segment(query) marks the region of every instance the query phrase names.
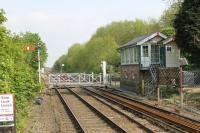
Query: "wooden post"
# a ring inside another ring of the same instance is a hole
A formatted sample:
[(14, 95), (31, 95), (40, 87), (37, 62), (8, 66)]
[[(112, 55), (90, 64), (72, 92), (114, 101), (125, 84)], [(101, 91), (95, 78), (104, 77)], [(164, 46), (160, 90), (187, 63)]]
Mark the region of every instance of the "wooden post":
[(183, 87), (182, 83), (183, 79), (182, 71), (182, 67), (180, 65), (180, 73), (179, 71), (180, 75), (180, 91), (179, 89), (180, 93), (180, 103), (182, 109), (183, 107), (183, 101), (184, 97), (183, 92)]
[(110, 86), (112, 85), (112, 78), (111, 73), (109, 74)]
[(141, 93), (144, 97), (144, 79), (142, 79), (141, 82)]
[(159, 105), (160, 103), (160, 89), (161, 88), (157, 87), (157, 101)]
[(160, 69), (158, 67), (157, 72), (157, 79), (156, 83), (157, 89), (157, 100), (159, 101), (157, 101), (159, 105), (160, 103), (160, 90), (159, 86), (160, 78)]

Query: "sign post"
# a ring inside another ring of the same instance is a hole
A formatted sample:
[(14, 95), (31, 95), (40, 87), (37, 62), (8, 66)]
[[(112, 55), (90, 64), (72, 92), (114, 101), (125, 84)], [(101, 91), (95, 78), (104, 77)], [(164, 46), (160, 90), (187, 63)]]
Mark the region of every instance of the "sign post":
[(38, 80), (40, 84), (41, 82), (41, 72), (40, 59), (40, 48), (41, 48), (40, 44), (37, 45), (38, 51)]
[(0, 128), (5, 129), (13, 128), (12, 129), (12, 133), (15, 133), (16, 132), (15, 123), (15, 118), (14, 103), (14, 98), (13, 94), (0, 94)]

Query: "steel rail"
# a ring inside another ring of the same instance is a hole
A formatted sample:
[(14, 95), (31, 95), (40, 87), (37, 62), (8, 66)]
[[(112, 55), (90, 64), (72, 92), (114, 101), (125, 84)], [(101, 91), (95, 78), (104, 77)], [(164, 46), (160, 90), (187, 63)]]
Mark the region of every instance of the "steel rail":
[(140, 114), (147, 117), (148, 118), (150, 118), (152, 120), (156, 121), (156, 122), (165, 126), (170, 127), (170, 129), (174, 129), (172, 130), (178, 132), (186, 133), (186, 131), (176, 127), (176, 126), (169, 124), (161, 120), (150, 115), (146, 114), (143, 112), (142, 112), (130, 107), (127, 105), (120, 102), (119, 101), (104, 95), (98, 93), (89, 89), (85, 88), (82, 88), (98, 96), (108, 100), (117, 104), (126, 109), (130, 111), (137, 112), (135, 113)]
[(161, 111), (156, 109), (156, 108), (146, 106), (143, 104), (141, 104), (138, 102), (131, 101), (131, 100), (123, 96), (119, 95), (116, 94), (109, 91), (103, 91), (103, 94), (106, 95), (106, 96), (116, 100), (121, 103), (125, 104), (132, 108), (144, 113), (152, 116), (167, 122), (168, 123), (173, 124), (187, 131), (192, 132), (200, 132), (200, 124), (192, 121), (188, 119), (175, 116), (175, 115), (164, 113), (166, 112), (161, 112)]
[(154, 131), (148, 128), (142, 124), (135, 120), (131, 117), (127, 115), (121, 111), (115, 108), (109, 104), (104, 101), (103, 101), (99, 98), (96, 96), (92, 95), (92, 93), (88, 91), (86, 91), (87, 94), (94, 98), (98, 101), (112, 109), (112, 110), (125, 117), (130, 121), (136, 124), (142, 129), (149, 133), (156, 133)]
[[(126, 99), (130, 100), (134, 102), (136, 102), (140, 104), (142, 104), (151, 108), (153, 108), (157, 110), (161, 111), (165, 113), (171, 114), (182, 118), (187, 119), (193, 122), (200, 123), (200, 121), (198, 120), (193, 119), (183, 115), (181, 115), (177, 113), (169, 111), (159, 107), (153, 106), (147, 103), (145, 103), (141, 101), (134, 99), (130, 97), (127, 97), (127, 95), (119, 94), (114, 92), (108, 91), (110, 90), (101, 89), (96, 87), (96, 89), (107, 92), (117, 95)], [(119, 90), (114, 89), (117, 91)]]
[(126, 130), (122, 128), (106, 116), (101, 112), (94, 107), (85, 100), (75, 92), (70, 89), (66, 88), (73, 94), (75, 95), (73, 96), (75, 96), (81, 101), (95, 113), (98, 115), (109, 124), (111, 124), (111, 125), (117, 132), (124, 133), (128, 133), (125, 131)]
[(86, 133), (86, 131), (84, 131), (83, 127), (76, 117), (71, 108), (70, 108), (65, 100), (61, 94), (58, 89), (55, 89), (55, 90), (57, 93), (64, 107), (67, 112), (67, 114), (68, 112), (73, 120), (74, 124), (78, 127), (77, 130), (78, 133)]

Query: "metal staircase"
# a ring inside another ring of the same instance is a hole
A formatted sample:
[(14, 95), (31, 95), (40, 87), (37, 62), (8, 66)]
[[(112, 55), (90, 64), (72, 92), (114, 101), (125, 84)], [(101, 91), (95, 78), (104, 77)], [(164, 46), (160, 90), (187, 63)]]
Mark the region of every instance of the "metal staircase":
[(155, 97), (157, 93), (156, 93), (158, 78), (160, 64), (151, 64), (149, 68), (149, 78), (145, 81), (144, 86), (145, 92), (145, 96), (151, 97)]

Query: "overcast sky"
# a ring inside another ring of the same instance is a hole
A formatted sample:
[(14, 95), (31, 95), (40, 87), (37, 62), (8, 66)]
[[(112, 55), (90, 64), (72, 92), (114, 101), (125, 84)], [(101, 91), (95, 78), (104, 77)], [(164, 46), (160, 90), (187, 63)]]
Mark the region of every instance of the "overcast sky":
[(129, 20), (133, 20), (136, 18), (148, 20), (150, 18), (156, 18), (158, 19), (167, 6), (167, 3), (162, 0), (0, 0), (0, 8), (3, 8), (6, 13), (6, 16), (8, 20), (5, 24), (7, 28), (16, 33), (29, 31), (39, 33), (43, 41), (47, 44), (48, 54), (48, 58), (46, 66), (51, 67), (56, 59), (58, 59), (62, 54), (66, 53), (68, 48), (74, 43), (78, 42), (83, 43), (89, 40), (91, 36), (96, 30), (98, 27), (103, 26), (112, 22), (112, 21)]

